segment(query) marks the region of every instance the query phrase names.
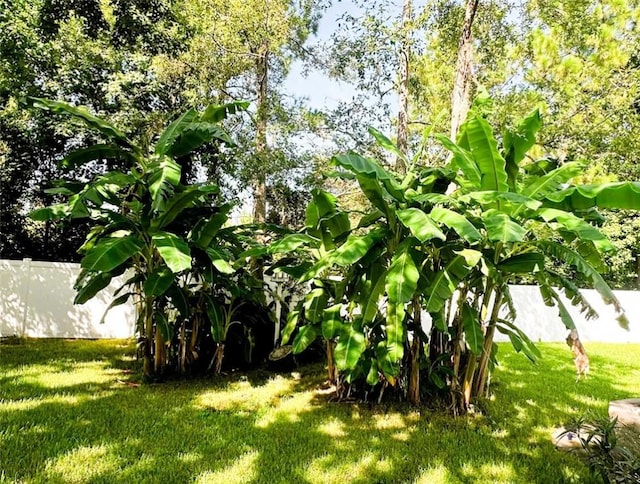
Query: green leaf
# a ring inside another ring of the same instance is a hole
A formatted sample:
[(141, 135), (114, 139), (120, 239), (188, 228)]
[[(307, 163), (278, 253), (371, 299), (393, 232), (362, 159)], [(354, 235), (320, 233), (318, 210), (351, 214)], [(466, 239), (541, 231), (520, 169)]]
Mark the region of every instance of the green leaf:
[(342, 306), (341, 304), (337, 304), (325, 309), (324, 308), (321, 326), (322, 336), (327, 340), (334, 338), (338, 335), (343, 326), (343, 322), (340, 313)]
[(58, 220), (63, 219), (69, 216), (71, 211), (71, 207), (67, 204), (58, 204), (35, 210), (29, 213), (29, 218), (36, 221), (41, 221)]
[(164, 130), (155, 146), (155, 153), (159, 155), (166, 154), (184, 129), (197, 119), (198, 114), (195, 110), (191, 109), (181, 115)]
[(313, 246), (317, 241), (313, 238), (305, 234), (290, 234), (281, 239), (276, 241), (269, 246), (268, 252), (272, 254), (280, 253), (284, 254), (288, 254), (296, 250), (301, 247), (308, 246)]
[(354, 152), (348, 152), (350, 153), (335, 156), (332, 158), (332, 162), (356, 174), (371, 178), (376, 178), (379, 180), (384, 180), (393, 179), (392, 175), (388, 172), (379, 164), (374, 160), (362, 157), (362, 156)]
[(164, 157), (150, 167), (149, 186), (149, 192), (152, 198), (152, 208), (157, 211), (163, 208), (166, 200), (173, 192), (174, 188), (179, 184), (181, 175), (181, 167), (171, 159)]
[(358, 183), (363, 193), (371, 203), (373, 207), (379, 210), (384, 214), (389, 215), (389, 207), (387, 202), (384, 198), (382, 188), (378, 180), (363, 176), (357, 176)]
[(376, 140), (379, 146), (392, 153), (396, 155), (402, 159), (406, 161), (406, 157), (394, 143), (381, 132), (373, 127), (369, 126), (368, 131)]
[(132, 235), (121, 237), (104, 238), (89, 250), (81, 262), (81, 267), (89, 271), (94, 271), (109, 272), (124, 263), (142, 250), (143, 244), (138, 238)]
[(318, 327), (315, 325), (305, 325), (300, 328), (298, 333), (294, 339), (292, 346), (294, 354), (298, 354), (305, 350), (309, 345), (315, 341), (318, 336)]
[(287, 344), (291, 336), (297, 325), (300, 313), (301, 312), (297, 310), (293, 310), (288, 313), (287, 318), (287, 322), (281, 333), (281, 344)]
[(158, 311), (154, 311), (154, 318), (156, 323), (157, 329), (160, 333), (163, 342), (171, 341), (172, 337), (172, 329), (170, 323), (165, 315), (162, 311), (156, 310)]
[(330, 262), (339, 266), (346, 267), (351, 265), (358, 261), (367, 254), (372, 247), (383, 237), (383, 233), (377, 230), (374, 230), (363, 236), (350, 235), (344, 243), (329, 256)]
[(430, 213), (431, 219), (452, 229), (460, 236), (470, 243), (475, 243), (482, 239), (482, 235), (468, 219), (462, 215), (458, 213), (448, 209), (440, 207), (434, 207)]
[(104, 324), (107, 315), (109, 311), (115, 307), (119, 306), (126, 303), (133, 294), (134, 293), (126, 293), (122, 295), (112, 300), (112, 301), (105, 310), (98, 324)]
[(399, 247), (391, 261), (386, 278), (386, 291), (389, 298), (389, 302), (398, 304), (409, 302), (413, 297), (416, 291), (419, 277), (419, 272), (410, 253), (407, 245)]
[(231, 145), (232, 141), (224, 130), (215, 124), (204, 122), (192, 122), (183, 130), (167, 151), (166, 154), (172, 157), (180, 157), (188, 154), (207, 143), (215, 139)]
[(519, 254), (506, 259), (500, 262), (497, 266), (497, 270), (507, 273), (516, 273), (523, 274), (534, 273), (545, 269), (544, 265), (545, 259), (543, 254), (536, 252), (526, 252), (528, 253)]
[(461, 128), (461, 139), (465, 141), (457, 143), (463, 148), (467, 149), (471, 154), (476, 163), (481, 174), (481, 182), (480, 187), (484, 190), (494, 190), (504, 192), (509, 191), (505, 166), (505, 161), (497, 149), (497, 142), (494, 136), (491, 128), (488, 122), (478, 114), (472, 112)]
[(463, 148), (457, 145), (447, 137), (440, 134), (434, 135), (443, 145), (447, 149), (454, 155), (451, 164), (452, 169), (459, 169), (465, 177), (458, 182), (471, 189), (479, 189), (481, 186), (482, 176), (478, 167), (473, 158), (471, 153)]
[(508, 180), (509, 185), (512, 190), (515, 190), (516, 181), (518, 173), (518, 166), (529, 150), (536, 142), (536, 134), (539, 130), (541, 126), (541, 119), (539, 110), (536, 109), (526, 117), (520, 121), (515, 131), (505, 130), (503, 137), (503, 142)]
[(560, 208), (570, 211), (581, 210), (585, 210), (594, 207), (612, 209), (623, 209), (640, 210), (640, 182), (617, 182), (610, 183), (576, 186), (568, 188), (559, 192), (547, 195), (548, 199), (556, 204)]
[(225, 329), (226, 323), (224, 315), (224, 311), (219, 302), (207, 295), (206, 300), (206, 312), (211, 325), (212, 337), (216, 343), (224, 343), (226, 337), (226, 333)]
[(143, 285), (145, 295), (149, 297), (154, 296), (159, 296), (165, 293), (172, 283), (174, 279), (174, 274), (167, 267), (161, 266), (148, 276)]
[(390, 300), (387, 305), (386, 334), (386, 345), (388, 357), (392, 362), (398, 362), (402, 359), (404, 352), (404, 341), (406, 336), (405, 311), (404, 303), (395, 303)]
[(602, 297), (605, 304), (612, 304), (619, 315), (618, 321), (621, 327), (628, 330), (628, 321), (624, 313), (624, 309), (611, 289), (598, 272), (579, 254), (570, 248), (558, 243), (552, 241), (542, 240), (535, 244), (546, 254), (571, 265), (587, 278)]
[(350, 370), (355, 368), (360, 358), (366, 347), (366, 340), (362, 331), (353, 324), (345, 326), (336, 345), (334, 352), (336, 367), (340, 370)]
[(461, 314), (466, 342), (474, 355), (480, 356), (483, 350), (484, 338), (477, 311), (466, 302), (464, 302), (461, 310)]
[(386, 345), (386, 341), (380, 341), (376, 346), (376, 355), (379, 367), (386, 379), (393, 386), (395, 383), (395, 378), (398, 374), (400, 369), (397, 358), (392, 358)]
[(152, 239), (158, 252), (171, 271), (176, 274), (185, 270), (191, 270), (191, 257), (190, 250), (186, 242), (181, 238), (171, 233), (165, 232), (158, 232), (152, 235)]
[(166, 292), (166, 294), (170, 299), (172, 304), (178, 311), (183, 318), (190, 318), (190, 304), (186, 294), (184, 293), (188, 290), (182, 288), (174, 281), (170, 287)]
[(328, 301), (328, 297), (324, 289), (316, 288), (311, 291), (305, 298), (304, 305), (306, 319), (314, 323), (320, 323), (323, 318), (323, 312)]
[(456, 253), (455, 257), (437, 272), (431, 283), (427, 288), (424, 293), (427, 298), (425, 305), (426, 309), (431, 313), (438, 313), (452, 296), (459, 284), (479, 262), (482, 257), (482, 253), (474, 250), (464, 249)]
[(154, 222), (154, 226), (158, 228), (163, 228), (167, 226), (183, 214), (185, 209), (191, 208), (197, 206), (199, 201), (205, 197), (219, 192), (218, 186), (211, 185), (207, 187), (190, 187), (182, 193), (177, 194), (166, 200), (164, 204), (164, 209), (160, 216)]
[(94, 297), (97, 293), (109, 285), (112, 279), (113, 275), (108, 272), (88, 273), (83, 271), (78, 278), (76, 283), (77, 293), (74, 299), (74, 304), (83, 304)]
[(306, 211), (306, 217), (305, 226), (308, 228), (317, 228), (320, 220), (329, 214), (334, 213), (337, 211), (336, 198), (327, 192), (317, 189), (312, 189), (312, 200), (308, 205)]
[(225, 224), (228, 219), (228, 215), (227, 214), (231, 207), (230, 205), (226, 205), (221, 212), (217, 213), (207, 220), (203, 220), (197, 223), (190, 233), (188, 237), (195, 244), (202, 248), (205, 248), (209, 246), (221, 227)]
[(378, 301), (384, 292), (386, 285), (387, 272), (383, 272), (377, 279), (371, 291), (367, 296), (367, 300), (363, 312), (363, 325), (367, 325), (374, 320), (379, 311)]
[(576, 234), (580, 239), (593, 241), (598, 250), (603, 251), (610, 251), (615, 249), (612, 243), (596, 228), (584, 220), (570, 213), (560, 210), (549, 208), (542, 208), (537, 212), (546, 222), (555, 221), (567, 230)]
[(130, 152), (121, 148), (116, 145), (106, 144), (98, 144), (88, 147), (75, 150), (68, 154), (63, 160), (58, 163), (59, 168), (70, 170), (75, 169), (89, 162), (97, 160), (113, 159), (126, 161), (132, 166), (136, 161), (135, 156)]
[(235, 101), (233, 102), (221, 105), (216, 105), (212, 104), (207, 107), (201, 117), (201, 121), (213, 123), (217, 123), (224, 120), (229, 116), (245, 110), (250, 106), (250, 102), (246, 101)]
[(576, 162), (569, 162), (555, 169), (546, 175), (533, 177), (533, 181), (521, 189), (521, 193), (535, 199), (541, 199), (550, 194), (556, 193), (560, 187), (568, 181), (581, 173), (585, 167), (584, 163)]
[(128, 146), (133, 146), (125, 134), (106, 121), (93, 115), (85, 108), (72, 106), (67, 103), (40, 98), (28, 97), (27, 99), (33, 107), (52, 111), (58, 114), (62, 114), (69, 115), (82, 121), (86, 125), (91, 128), (97, 130), (109, 138), (117, 140)]
[(421, 210), (417, 208), (407, 208), (409, 209), (398, 210), (396, 213), (398, 218), (411, 232), (420, 242), (424, 243), (429, 240), (436, 238), (442, 240), (446, 240), (446, 237), (430, 217)]
[(519, 242), (523, 240), (527, 232), (527, 230), (521, 225), (512, 220), (507, 214), (492, 209), (484, 213), (482, 219), (487, 231), (488, 238), (492, 241), (497, 241), (505, 243), (512, 242)]
[(228, 259), (228, 256), (224, 252), (213, 247), (207, 247), (206, 252), (213, 265), (220, 273), (229, 275), (235, 273), (236, 271)]

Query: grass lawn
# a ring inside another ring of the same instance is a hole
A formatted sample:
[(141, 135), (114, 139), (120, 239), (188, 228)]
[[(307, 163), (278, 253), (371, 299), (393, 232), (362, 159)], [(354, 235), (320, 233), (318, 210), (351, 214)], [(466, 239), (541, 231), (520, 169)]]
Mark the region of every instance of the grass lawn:
[(126, 341), (89, 341), (31, 340), (0, 346), (0, 482), (207, 483), (261, 482), (268, 483), (383, 483), (514, 482), (518, 483), (593, 482), (579, 458), (555, 450), (548, 436), (553, 428), (588, 411), (606, 415), (609, 400), (637, 396), (640, 388), (640, 345), (586, 344), (592, 362), (589, 379), (576, 383), (571, 353), (564, 344), (540, 344), (544, 357), (536, 367), (504, 345), (500, 347), (501, 365), (493, 377), (493, 398), (485, 403), (486, 414), (454, 419), (440, 413), (394, 406), (369, 407), (361, 404), (331, 403), (321, 390), (325, 372), (320, 365), (302, 368), (299, 373), (275, 375), (262, 371), (207, 380), (135, 386), (138, 364), (132, 357), (133, 345)]

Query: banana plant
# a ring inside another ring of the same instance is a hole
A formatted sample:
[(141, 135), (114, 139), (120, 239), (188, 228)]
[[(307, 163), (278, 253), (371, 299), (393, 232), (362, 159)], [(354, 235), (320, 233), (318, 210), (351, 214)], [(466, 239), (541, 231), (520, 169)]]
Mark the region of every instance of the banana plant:
[(234, 103), (220, 106), (211, 105), (202, 113), (190, 110), (181, 115), (160, 134), (151, 153), (135, 144), (121, 131), (106, 121), (90, 114), (87, 110), (56, 101), (30, 98), (31, 105), (57, 114), (70, 116), (99, 132), (107, 142), (72, 151), (61, 163), (62, 167), (75, 168), (95, 160), (116, 159), (125, 162), (129, 170), (107, 172), (87, 182), (75, 180), (58, 182), (48, 193), (66, 197), (66, 202), (33, 211), (30, 216), (36, 220), (53, 220), (67, 218), (88, 218), (95, 223), (79, 251), (83, 256), (81, 263), (82, 270), (76, 282), (77, 295), (74, 302), (81, 304), (92, 298), (109, 284), (113, 277), (127, 273), (130, 277), (116, 292), (110, 308), (134, 298), (138, 309), (138, 331), (144, 354), (144, 375), (149, 378), (157, 376), (164, 371), (167, 359), (166, 346), (173, 336), (173, 330), (166, 316), (166, 304), (171, 305), (185, 315), (190, 311), (181, 288), (191, 269), (194, 252), (202, 252), (210, 259), (212, 269), (226, 275), (234, 270), (217, 245), (217, 234), (227, 220), (228, 207), (215, 205), (218, 187), (212, 184), (185, 184), (181, 182), (183, 166), (177, 161), (186, 159), (197, 149), (208, 143), (232, 143), (219, 124), (226, 116), (247, 107), (247, 103)]
[[(448, 168), (456, 172), (455, 189), (433, 207), (430, 215), (437, 219), (441, 210), (452, 210), (471, 222), (480, 237), (475, 248), (483, 254), (474, 269), (457, 287), (456, 301), (450, 300), (448, 305), (454, 315), (444, 319), (440, 329), (444, 331), (452, 324), (454, 376), (451, 389), (455, 409), (462, 411), (468, 408), (472, 397), (484, 395), (489, 370), (497, 349), (493, 341), (496, 329), (508, 335), (515, 348), (534, 360), (540, 356), (534, 345), (514, 324), (515, 315), (507, 284), (516, 278), (525, 275), (535, 278), (545, 303), (558, 308), (560, 319), (568, 329), (574, 329), (575, 325), (560, 296), (560, 291), (589, 318), (597, 316), (589, 302), (582, 297), (575, 282), (563, 276), (556, 269), (559, 265), (570, 266), (584, 283), (596, 289), (606, 302), (613, 305), (618, 314), (618, 321), (624, 328), (628, 324), (622, 306), (599, 273), (604, 269), (600, 255), (614, 247), (591, 221), (600, 218), (596, 208), (625, 208), (640, 209), (640, 184), (631, 182), (572, 187), (571, 180), (585, 168), (584, 163), (572, 162), (561, 165), (543, 159), (535, 161), (526, 155), (535, 144), (536, 134), (542, 125), (537, 110), (523, 119), (514, 130), (504, 132), (501, 146), (487, 121), (477, 112), (472, 110), (461, 128), (456, 144), (444, 136), (436, 136), (452, 155)], [(469, 357), (463, 358), (460, 337), (463, 333), (470, 351)], [(501, 312), (501, 306), (507, 307), (506, 317)], [(442, 320), (443, 312), (435, 320)]]

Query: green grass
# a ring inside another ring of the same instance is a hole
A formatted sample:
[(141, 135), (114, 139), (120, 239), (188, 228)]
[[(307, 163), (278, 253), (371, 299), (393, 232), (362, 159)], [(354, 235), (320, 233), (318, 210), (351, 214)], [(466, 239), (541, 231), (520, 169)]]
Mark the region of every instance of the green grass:
[(518, 483), (593, 482), (579, 458), (555, 450), (550, 439), (550, 430), (587, 411), (605, 414), (609, 400), (630, 397), (640, 388), (640, 345), (586, 345), (591, 359), (591, 374), (587, 380), (576, 383), (571, 353), (565, 345), (540, 345), (544, 358), (536, 367), (506, 347), (501, 345), (501, 365), (493, 377), (493, 398), (483, 403), (487, 414), (454, 419), (437, 412), (385, 405), (371, 409), (367, 405), (330, 402), (322, 389), (324, 373), (320, 365), (300, 369), (300, 374), (274, 375), (261, 371), (209, 380), (174, 382), (134, 387), (127, 384), (136, 379), (137, 363), (132, 357), (134, 345), (121, 341), (26, 341), (0, 346), (0, 481), (31, 482), (231, 483), (235, 482), (294, 483), (383, 483), (514, 482)]

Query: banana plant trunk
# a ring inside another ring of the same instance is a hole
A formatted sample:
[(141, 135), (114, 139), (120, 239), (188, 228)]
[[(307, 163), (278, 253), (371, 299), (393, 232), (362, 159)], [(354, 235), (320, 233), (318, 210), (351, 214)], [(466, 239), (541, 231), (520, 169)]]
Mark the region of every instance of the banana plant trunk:
[(410, 370), (408, 388), (408, 400), (414, 405), (420, 405), (420, 356), (422, 352), (422, 341), (420, 337), (421, 327), (421, 307), (419, 299), (416, 297), (413, 301), (413, 313), (414, 317), (413, 321), (414, 327), (414, 333), (410, 353)]
[(218, 343), (214, 357), (215, 360), (214, 371), (215, 374), (218, 375), (221, 373), (223, 358), (224, 358), (225, 344), (226, 343)]
[(144, 376), (147, 378), (153, 378), (155, 371), (152, 342), (154, 341), (153, 312), (153, 302), (150, 297), (144, 304), (143, 310), (144, 312), (144, 328), (145, 332), (143, 344), (143, 349), (144, 355), (143, 366)]
[(496, 327), (496, 323), (498, 318), (500, 309), (502, 304), (503, 294), (499, 289), (496, 289), (495, 294), (495, 298), (491, 315), (485, 335), (483, 350), (478, 363), (478, 368), (474, 385), (475, 396), (481, 396), (485, 393), (489, 370), (488, 370)]
[(335, 343), (331, 340), (327, 340), (326, 343), (327, 367), (328, 375), (328, 379), (329, 383), (337, 388), (338, 380), (338, 373), (337, 368), (335, 362), (334, 355)]

